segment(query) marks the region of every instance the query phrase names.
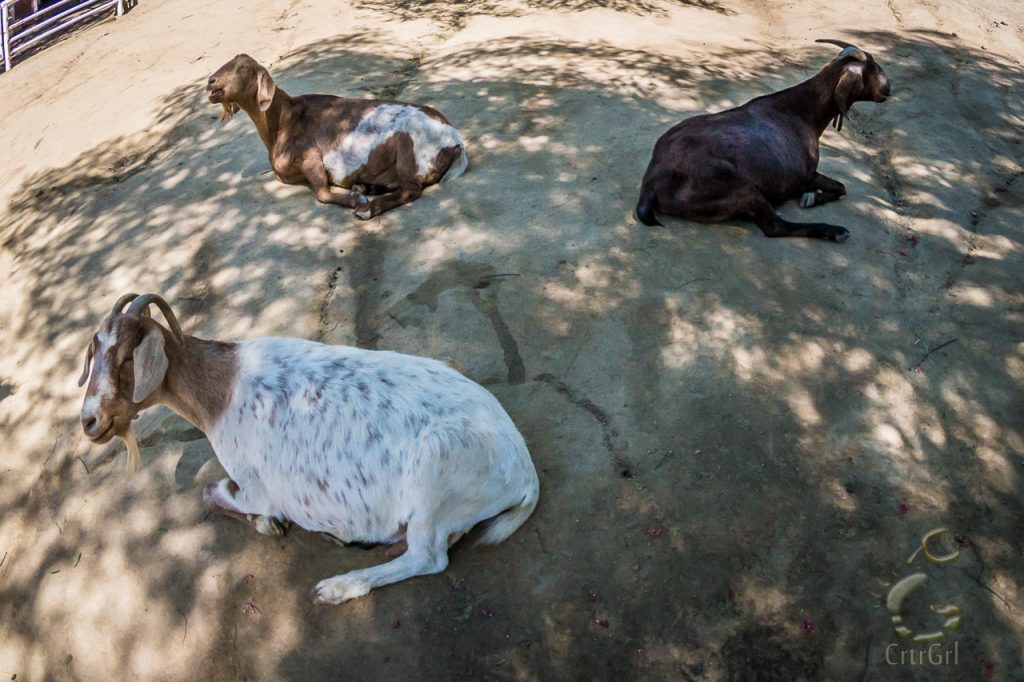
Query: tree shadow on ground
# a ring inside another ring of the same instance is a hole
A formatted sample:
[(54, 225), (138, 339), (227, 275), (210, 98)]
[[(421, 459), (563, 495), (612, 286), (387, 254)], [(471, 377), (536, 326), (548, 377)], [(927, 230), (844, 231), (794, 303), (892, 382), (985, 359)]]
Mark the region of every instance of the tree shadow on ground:
[(735, 13), (716, 0), (633, 0), (524, 0), (519, 4), (496, 0), (443, 2), (438, 0), (414, 3), (407, 0), (358, 0), (356, 6), (390, 15), (399, 21), (412, 21), (426, 18), (446, 26), (450, 29), (459, 30), (464, 27), (467, 19), (478, 16), (499, 17), (514, 17), (542, 10), (572, 11), (577, 12), (600, 9), (632, 14), (664, 17), (671, 8), (681, 6), (707, 10), (728, 16)]
[[(961, 539), (962, 560), (933, 575), (934, 598), (958, 602), (965, 612), (958, 669), (900, 667), (904, 679), (957, 679), (990, 663), (1010, 677), (1021, 674), (1021, 616), (1009, 608), (1021, 586), (1021, 416), (1020, 299), (1011, 287), (1019, 270), (1021, 182), (1008, 122), (1021, 120), (1020, 70), (992, 55), (957, 48), (939, 33), (857, 35), (885, 64), (902, 98), (856, 111), (849, 136), (829, 136), (822, 170), (848, 183), (847, 199), (817, 210), (820, 219), (852, 227), (848, 245), (766, 239), (747, 225), (640, 227), (629, 218), (638, 182), (656, 136), (686, 113), (718, 109), (806, 76), (824, 59), (821, 48), (798, 50), (766, 71), (763, 47), (703, 53), (690, 63), (608, 45), (510, 39), (467, 47), (435, 64), (379, 58), (374, 35), (346, 36), (300, 49), (274, 64), (276, 82), (290, 92), (328, 90), (356, 97), (380, 93), (436, 105), (472, 140), (470, 173), (367, 225), (273, 180), (251, 124), (239, 116), (223, 127), (194, 82), (170, 93), (159, 121), (177, 123), (165, 138), (113, 141), (111, 149), (136, 148), (128, 157), (100, 149), (31, 177), (7, 210), (0, 240), (31, 287), (30, 305), (14, 307), (5, 329), (15, 360), (36, 373), (4, 401), (3, 431), (48, 434), (17, 445), (43, 465), (32, 485), (0, 473), (0, 537), (16, 537), (0, 586), (0, 607), (8, 650), (39, 678), (179, 678), (185, 669), (211, 679), (537, 678), (854, 679), (890, 674), (884, 646), (895, 638), (879, 597), (927, 530), (948, 525)], [(311, 608), (306, 590), (323, 577), (382, 560), (382, 553), (338, 549), (305, 532), (271, 540), (201, 511), (197, 491), (220, 474), (206, 441), (163, 409), (140, 418), (144, 472), (129, 480), (105, 453), (85, 455), (74, 416), (79, 353), (115, 297), (128, 290), (165, 293), (188, 331), (218, 339), (274, 332), (443, 358), (495, 393), (524, 433), (540, 473), (544, 496), (534, 518), (503, 546), (457, 549), (446, 573), (386, 588), (339, 608)], [(968, 121), (982, 147), (952, 165), (940, 135)], [(957, 90), (958, 109), (942, 119), (921, 118), (947, 101), (937, 84)], [(649, 94), (675, 93), (670, 107)], [(957, 343), (923, 358), (948, 337)], [(936, 135), (914, 135), (908, 120)], [(96, 632), (106, 648), (89, 651)]]

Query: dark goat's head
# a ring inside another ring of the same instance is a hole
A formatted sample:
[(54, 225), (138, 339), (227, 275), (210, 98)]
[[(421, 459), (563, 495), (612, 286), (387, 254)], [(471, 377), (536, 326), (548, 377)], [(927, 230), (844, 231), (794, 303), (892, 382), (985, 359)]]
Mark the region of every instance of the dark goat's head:
[(883, 102), (889, 97), (891, 90), (889, 79), (882, 67), (876, 62), (872, 55), (851, 44), (844, 41), (829, 39), (820, 39), (815, 42), (833, 44), (844, 49), (824, 68), (834, 68), (840, 71), (833, 95), (839, 114), (837, 127), (841, 126), (841, 118), (847, 115), (850, 107), (856, 102), (861, 101)]
[(246, 54), (239, 54), (209, 77), (206, 88), (211, 103), (222, 105), (221, 119), (226, 120), (236, 113), (241, 105), (254, 104), (262, 111), (266, 111), (270, 106), (276, 91), (276, 86), (267, 69)]
[[(79, 386), (89, 383), (80, 413), (83, 432), (93, 443), (104, 444), (116, 436), (122, 438), (128, 447), (129, 465), (133, 472), (138, 470), (140, 460), (137, 442), (131, 428), (132, 421), (163, 381), (168, 365), (165, 330), (149, 316), (149, 304), (155, 304), (161, 309), (177, 342), (183, 339), (180, 327), (168, 305), (160, 296), (129, 294), (118, 299), (111, 313), (103, 322), (87, 348), (83, 372), (79, 379)], [(122, 313), (123, 307), (130, 302), (131, 306)]]

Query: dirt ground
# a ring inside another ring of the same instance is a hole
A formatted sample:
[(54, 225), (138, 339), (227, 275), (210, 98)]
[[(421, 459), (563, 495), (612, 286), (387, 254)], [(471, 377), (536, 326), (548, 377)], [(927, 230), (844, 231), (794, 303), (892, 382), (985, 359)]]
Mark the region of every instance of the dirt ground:
[[(1024, 680), (1024, 534), (1021, 522), (1024, 473), (1024, 166), (1024, 6), (1011, 0), (794, 3), (757, 0), (582, 0), (407, 3), (399, 0), (252, 0), (225, 2), (141, 2), (127, 16), (88, 27), (0, 75), (0, 424), (6, 446), (0, 469), (0, 680), (370, 680), (375, 679)], [(144, 468), (129, 478), (121, 447), (89, 446), (78, 425), (79, 375), (85, 344), (119, 293), (159, 291), (173, 303), (187, 331), (216, 339), (277, 333), (443, 358), (494, 392), (523, 431), (541, 476), (542, 502), (527, 526), (496, 548), (457, 548), (447, 572), (385, 588), (339, 607), (311, 607), (307, 590), (321, 578), (382, 561), (383, 550), (342, 549), (301, 530), (275, 540), (204, 512), (198, 491), (223, 474), (202, 434), (165, 409), (139, 419)], [(641, 176), (659, 133), (686, 115), (721, 109), (807, 77), (834, 54), (818, 37), (845, 38), (874, 53), (891, 77), (894, 97), (884, 105), (858, 104), (842, 132), (824, 134), (821, 171), (846, 183), (850, 195), (811, 214), (786, 204), (784, 216), (843, 224), (853, 232), (847, 244), (765, 239), (752, 225), (642, 227), (630, 217)], [(222, 125), (201, 91), (207, 74), (243, 50), (268, 65), (284, 90), (398, 98), (433, 104), (470, 140), (471, 171), (412, 204), (366, 223), (272, 178), (263, 146), (244, 115)], [(927, 605), (957, 604), (963, 624), (939, 644), (941, 663), (908, 659), (882, 602), (889, 584), (918, 570), (931, 577), (904, 610), (917, 633), (942, 623)], [(961, 551), (949, 565), (907, 560), (929, 530), (946, 527), (934, 551)]]

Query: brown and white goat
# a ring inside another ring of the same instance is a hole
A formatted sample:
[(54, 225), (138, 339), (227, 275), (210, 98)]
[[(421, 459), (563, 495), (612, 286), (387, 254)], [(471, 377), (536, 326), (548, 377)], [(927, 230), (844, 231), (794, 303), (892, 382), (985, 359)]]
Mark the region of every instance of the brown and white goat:
[(737, 219), (753, 221), (769, 237), (816, 237), (842, 242), (850, 236), (845, 228), (824, 223), (792, 223), (777, 216), (772, 207), (800, 196), (800, 207), (807, 208), (834, 201), (846, 193), (844, 184), (818, 173), (820, 137), (831, 120), (838, 132), (853, 103), (860, 101), (884, 102), (891, 93), (887, 75), (870, 54), (844, 41), (817, 40), (844, 48), (812, 78), (788, 89), (762, 96), (727, 111), (688, 118), (670, 129), (658, 140), (643, 179), (635, 215), (646, 225), (660, 225), (654, 213), (661, 213), (699, 222), (710, 223)]
[[(526, 445), (507, 413), (490, 392), (438, 361), (390, 352), (327, 345), (299, 339), (264, 337), (229, 343), (200, 339), (183, 333), (167, 303), (158, 296), (129, 294), (120, 298), (91, 341), (79, 385), (89, 382), (81, 413), (82, 430), (93, 443), (105, 443), (116, 435), (127, 442), (131, 468), (136, 471), (141, 461), (131, 422), (141, 410), (164, 403), (204, 432), (229, 477), (206, 487), (202, 500), (214, 511), (242, 520), (264, 534), (282, 534), (285, 522), (324, 533), (346, 544), (393, 544), (400, 555), (386, 563), (322, 580), (313, 591), (317, 602), (336, 603), (367, 594), (372, 588), (441, 571), (448, 565), (448, 546), (482, 521), (485, 525), (479, 542), (500, 543), (526, 521), (538, 502), (539, 482)], [(148, 315), (149, 305), (158, 305), (169, 325), (166, 329)]]
[(210, 103), (222, 104), (222, 120), (228, 119), (241, 109), (249, 115), (267, 149), (271, 166), (277, 178), (283, 183), (309, 185), (318, 201), (355, 209), (355, 216), (365, 220), (417, 199), (425, 187), (459, 177), (469, 165), (466, 147), (459, 133), (441, 113), (428, 106), (384, 100), (362, 100), (315, 94), (291, 97), (275, 84), (267, 70), (246, 54), (240, 54), (216, 71), (207, 82)]

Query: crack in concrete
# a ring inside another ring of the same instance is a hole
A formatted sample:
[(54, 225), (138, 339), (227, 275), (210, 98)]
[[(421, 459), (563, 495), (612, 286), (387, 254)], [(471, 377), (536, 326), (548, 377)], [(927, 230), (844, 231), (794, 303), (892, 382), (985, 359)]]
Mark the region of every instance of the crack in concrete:
[(323, 342), (327, 333), (332, 329), (328, 329), (329, 319), (329, 306), (335, 295), (338, 279), (342, 270), (342, 266), (336, 266), (328, 275), (326, 285), (326, 289), (321, 296), (318, 305), (318, 329), (316, 337), (316, 341)]
[(604, 410), (588, 398), (579, 396), (575, 391), (564, 382), (548, 373), (543, 373), (534, 377), (534, 381), (545, 383), (553, 387), (556, 391), (564, 396), (573, 404), (589, 413), (602, 428), (602, 445), (613, 457), (614, 462), (621, 476), (628, 479), (633, 478), (633, 467), (629, 460), (619, 453), (616, 441), (619, 435), (617, 430), (611, 426), (611, 422)]
[(619, 432), (611, 424), (611, 420), (603, 409), (588, 398), (581, 396), (563, 381), (548, 373), (543, 373), (534, 377), (534, 381), (549, 385), (562, 395), (572, 404), (587, 412), (600, 426), (602, 431), (602, 444), (611, 456), (614, 468), (620, 477), (624, 479), (641, 495), (645, 498), (649, 508), (648, 512), (658, 526), (671, 526), (666, 520), (668, 516), (660, 504), (654, 492), (641, 480), (635, 476), (635, 468), (630, 459), (621, 453), (618, 443)]
[[(507, 382), (511, 385), (519, 385), (526, 381), (526, 369), (518, 348), (518, 344), (501, 313), (494, 295), (482, 295), (481, 290), (487, 288), (494, 282), (498, 281), (493, 267), (485, 264), (456, 262), (450, 264), (430, 277), (405, 298), (406, 300), (426, 307), (432, 312), (436, 310), (440, 294), (450, 289), (462, 287), (466, 289), (468, 298), (475, 308), (488, 319), (501, 347), (507, 371)], [(397, 320), (396, 311), (392, 310), (387, 314)]]
[(526, 374), (525, 365), (519, 352), (517, 343), (501, 314), (496, 301), (493, 297), (484, 297), (477, 289), (470, 289), (470, 299), (474, 306), (488, 318), (498, 339), (507, 369), (507, 380), (510, 385), (519, 385), (525, 382)]
[(380, 338), (377, 328), (381, 314), (379, 310), (381, 302), (381, 285), (380, 280), (384, 272), (384, 253), (387, 245), (383, 232), (363, 229), (356, 243), (347, 256), (349, 284), (355, 295), (355, 308), (354, 323), (357, 348), (376, 349)]

